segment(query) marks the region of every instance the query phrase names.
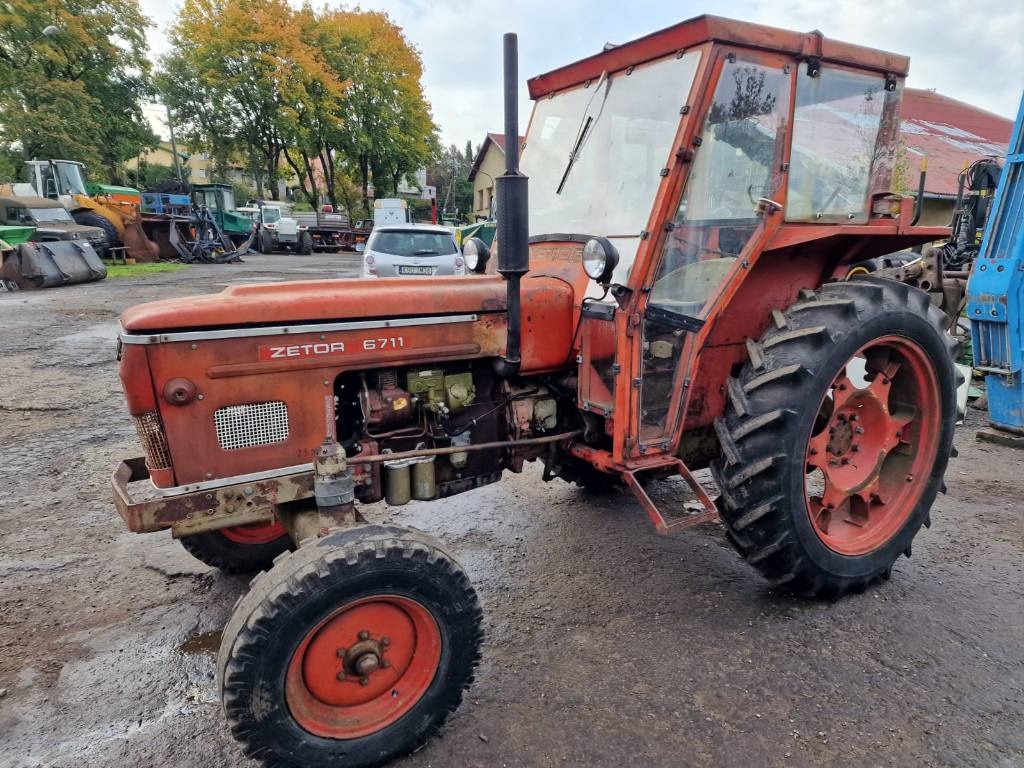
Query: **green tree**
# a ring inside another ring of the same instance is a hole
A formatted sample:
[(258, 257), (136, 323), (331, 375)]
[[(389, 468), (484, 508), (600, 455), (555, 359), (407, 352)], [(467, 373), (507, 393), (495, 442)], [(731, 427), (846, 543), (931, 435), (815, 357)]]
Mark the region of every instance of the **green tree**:
[[(145, 29), (151, 24), (141, 12), (137, 0), (8, 0), (0, 5), (0, 142), (5, 150), (20, 150), (23, 157), (56, 157), (80, 160), (112, 181), (118, 179), (120, 163), (157, 142), (141, 111), (141, 101), (150, 91)], [(44, 36), (41, 31), (52, 24), (58, 30), (54, 36)]]
[(453, 144), (443, 151), (439, 160), (431, 169), (431, 177), (437, 186), (438, 204), (443, 214), (457, 217), (467, 220), (473, 209), (473, 186), (468, 177), (475, 156), (471, 153), (471, 145), (468, 141), (465, 153)]
[(372, 178), (376, 197), (395, 192), (402, 178), (430, 164), (440, 151), (437, 131), (422, 89), (422, 63), (418, 53), (405, 38), (400, 28), (384, 13), (356, 11), (326, 11), (317, 19), (321, 31), (321, 48), (328, 64), (348, 81), (341, 103), (341, 121), (336, 136), (336, 150), (353, 165), (354, 174), (361, 184), (364, 208), (367, 204), (369, 184)]
[(277, 182), (285, 148), (297, 139), (302, 117), (307, 114), (317, 91), (332, 94), (341, 91), (338, 76), (327, 69), (313, 47), (305, 42), (301, 21), (306, 11), (296, 14), (285, 0), (186, 0), (171, 33), (172, 53), (162, 61), (163, 71), (160, 81), (166, 100), (187, 124), (185, 134), (209, 144), (221, 160), (241, 147), (248, 156), (259, 195), (277, 196)]

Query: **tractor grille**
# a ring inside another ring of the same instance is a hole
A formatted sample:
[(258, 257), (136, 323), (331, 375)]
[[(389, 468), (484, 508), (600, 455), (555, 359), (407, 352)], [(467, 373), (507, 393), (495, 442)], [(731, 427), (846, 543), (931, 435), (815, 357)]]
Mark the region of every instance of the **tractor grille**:
[(283, 401), (247, 404), (223, 407), (215, 411), (214, 416), (218, 441), (222, 449), (231, 450), (282, 442), (287, 439), (289, 432), (289, 423), (287, 406)]
[(158, 412), (150, 411), (138, 416), (133, 417), (137, 431), (145, 453), (147, 467), (151, 470), (166, 469), (171, 467), (171, 460), (169, 450)]

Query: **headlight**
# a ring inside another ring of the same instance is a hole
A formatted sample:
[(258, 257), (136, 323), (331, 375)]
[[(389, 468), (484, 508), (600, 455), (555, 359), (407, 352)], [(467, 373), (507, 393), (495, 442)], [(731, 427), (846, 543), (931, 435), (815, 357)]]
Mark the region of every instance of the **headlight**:
[(604, 284), (609, 282), (619, 260), (619, 253), (607, 238), (597, 237), (588, 241), (585, 246), (582, 259), (584, 269), (587, 275), (599, 283)]
[(463, 244), (463, 255), (468, 269), (477, 274), (481, 274), (485, 271), (490, 255), (487, 245), (480, 239), (475, 237), (471, 237)]

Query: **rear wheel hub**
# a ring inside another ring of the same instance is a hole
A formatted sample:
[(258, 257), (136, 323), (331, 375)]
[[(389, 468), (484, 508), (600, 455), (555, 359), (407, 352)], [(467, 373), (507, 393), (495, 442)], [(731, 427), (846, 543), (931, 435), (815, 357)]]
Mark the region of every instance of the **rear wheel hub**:
[(938, 387), (930, 360), (918, 344), (901, 336), (888, 336), (874, 340), (860, 349), (837, 375), (820, 406), (815, 428), (807, 444), (805, 491), (807, 507), (816, 534), (831, 549), (845, 555), (864, 555), (885, 544), (911, 515), (922, 495), (924, 483), (912, 483), (915, 475), (924, 478), (934, 459), (941, 423)]

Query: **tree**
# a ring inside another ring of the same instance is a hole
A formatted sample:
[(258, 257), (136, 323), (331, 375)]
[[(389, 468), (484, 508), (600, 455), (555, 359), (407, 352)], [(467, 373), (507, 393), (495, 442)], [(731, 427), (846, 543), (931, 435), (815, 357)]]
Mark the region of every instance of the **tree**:
[(318, 12), (308, 5), (294, 11), (286, 0), (186, 0), (171, 36), (173, 53), (163, 59), (158, 82), (164, 99), (175, 111), (184, 141), (192, 148), (206, 147), (216, 166), (236, 154), (248, 156), (259, 194), (267, 187), (275, 197), (278, 169), (285, 163), (299, 179), (302, 193), (313, 207), (325, 196), (335, 205), (349, 208), (352, 178), (359, 180), (365, 209), (371, 178), (378, 194), (394, 192), (403, 178), (430, 164), (438, 153), (437, 131), (421, 86), (422, 66), (418, 54), (384, 13), (325, 9)]
[(325, 11), (318, 19), (321, 50), (332, 69), (343, 74), (348, 83), (341, 101), (341, 122), (335, 137), (337, 151), (354, 165), (354, 174), (361, 184), (364, 207), (368, 207), (368, 188), (372, 177), (376, 196), (396, 191), (401, 178), (429, 165), (439, 153), (437, 130), (421, 87), (422, 65), (418, 52), (408, 43), (399, 27), (384, 13), (357, 11)]
[[(336, 74), (328, 70), (314, 48), (305, 42), (302, 20), (308, 11), (295, 13), (285, 0), (186, 0), (171, 33), (172, 54), (164, 58), (161, 85), (166, 89), (164, 96), (187, 124), (186, 133), (217, 147), (221, 160), (234, 149), (243, 147), (250, 160), (259, 196), (266, 190), (276, 199), (279, 170), (285, 149), (298, 138), (301, 122), (318, 94), (332, 96), (340, 92), (341, 83)], [(231, 141), (217, 137), (224, 128)]]
[[(150, 65), (146, 56), (145, 29), (151, 24), (140, 11), (138, 0), (6, 0), (0, 8), (0, 140), (5, 150), (19, 150), (24, 158), (55, 157), (81, 160), (94, 171), (102, 169), (109, 180), (117, 180), (120, 163), (157, 143), (141, 111), (141, 100), (148, 94)], [(56, 25), (58, 32), (53, 37), (41, 35), (48, 25)]]
[(439, 160), (431, 169), (430, 175), (437, 187), (438, 204), (444, 214), (453, 216), (457, 214), (461, 217), (471, 212), (473, 208), (473, 185), (468, 178), (475, 156), (471, 153), (472, 146), (468, 141), (465, 153), (453, 144), (443, 151)]

